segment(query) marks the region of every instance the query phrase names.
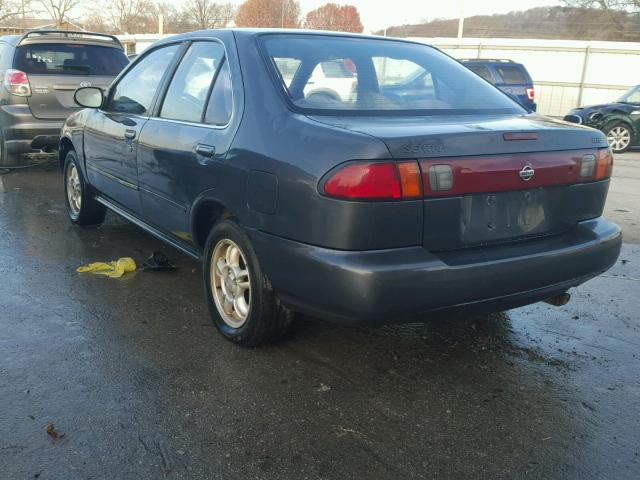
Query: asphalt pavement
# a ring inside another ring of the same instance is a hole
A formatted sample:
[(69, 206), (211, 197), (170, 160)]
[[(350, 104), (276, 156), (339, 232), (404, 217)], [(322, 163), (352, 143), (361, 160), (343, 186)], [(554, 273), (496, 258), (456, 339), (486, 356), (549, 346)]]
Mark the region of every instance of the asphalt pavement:
[[(101, 228), (75, 228), (66, 218), (60, 173), (52, 165), (0, 174), (0, 479), (428, 479), (433, 478), (486, 479), (640, 479), (640, 174), (640, 150), (617, 157), (606, 214), (623, 226), (626, 241), (618, 264), (608, 272), (574, 290), (572, 302), (561, 308), (538, 304), (490, 316), (436, 318), (424, 323), (371, 329), (346, 329), (308, 318), (298, 319), (291, 337), (276, 345), (251, 351), (237, 347), (217, 335), (207, 316), (199, 265), (110, 213)], [(130, 255), (140, 262), (156, 249), (164, 252), (179, 266), (176, 272), (155, 273), (140, 271), (117, 280), (75, 273), (78, 265)]]

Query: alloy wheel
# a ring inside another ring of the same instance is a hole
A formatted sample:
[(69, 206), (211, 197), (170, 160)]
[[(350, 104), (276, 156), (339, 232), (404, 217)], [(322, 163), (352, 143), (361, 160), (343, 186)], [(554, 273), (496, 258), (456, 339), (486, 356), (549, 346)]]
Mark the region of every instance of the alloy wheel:
[(607, 134), (607, 139), (610, 147), (616, 152), (621, 151), (625, 149), (629, 146), (631, 139), (631, 133), (626, 127), (622, 126), (614, 126)]
[(236, 243), (228, 239), (222, 239), (216, 245), (213, 251), (210, 270), (211, 286), (212, 294), (219, 314), (227, 325), (236, 329), (242, 327), (247, 320), (251, 304), (251, 293), (250, 272), (243, 252)]
[(67, 170), (67, 197), (70, 210), (74, 216), (78, 216), (80, 213), (82, 202), (82, 187), (80, 181), (79, 174), (76, 165), (72, 163)]

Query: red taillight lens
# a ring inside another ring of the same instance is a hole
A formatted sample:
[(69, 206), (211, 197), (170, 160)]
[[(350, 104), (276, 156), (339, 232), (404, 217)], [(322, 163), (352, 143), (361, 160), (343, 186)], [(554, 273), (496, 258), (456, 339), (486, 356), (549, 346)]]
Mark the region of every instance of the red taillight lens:
[(526, 92), (527, 98), (531, 101), (533, 101), (535, 98), (535, 89), (533, 88), (526, 88)]
[(422, 198), (422, 185), (419, 167), (416, 161), (407, 162), (356, 162), (348, 164), (333, 172), (323, 185), (322, 189), (326, 195), (335, 198), (355, 200), (392, 200)]
[(595, 180), (601, 180), (610, 177), (612, 173), (613, 163), (613, 156), (612, 152), (610, 148), (598, 149), (598, 155), (596, 169), (596, 173)]
[(17, 96), (31, 96), (31, 90), (28, 77), (26, 73), (22, 71), (10, 69), (5, 72), (4, 85), (8, 92)]

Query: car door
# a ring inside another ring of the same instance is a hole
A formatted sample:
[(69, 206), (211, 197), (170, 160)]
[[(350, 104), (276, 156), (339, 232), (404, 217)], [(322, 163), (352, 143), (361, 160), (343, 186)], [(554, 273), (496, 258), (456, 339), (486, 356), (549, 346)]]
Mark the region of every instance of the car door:
[(138, 161), (141, 201), (145, 220), (169, 234), (189, 243), (189, 210), (196, 197), (205, 190), (215, 188), (219, 180), (219, 167), (226, 154), (232, 139), (229, 127), (233, 112), (233, 98), (229, 60), (222, 42), (215, 40), (198, 40), (190, 44), (171, 79), (167, 80), (162, 102), (158, 105), (155, 116), (147, 122), (141, 134)]
[(91, 184), (101, 193), (133, 212), (139, 212), (140, 208), (136, 154), (139, 135), (151, 112), (162, 81), (183, 45), (176, 43), (154, 49), (133, 65), (117, 82), (110, 90), (103, 109), (95, 110), (89, 114), (86, 124), (84, 139), (85, 156), (88, 176)]

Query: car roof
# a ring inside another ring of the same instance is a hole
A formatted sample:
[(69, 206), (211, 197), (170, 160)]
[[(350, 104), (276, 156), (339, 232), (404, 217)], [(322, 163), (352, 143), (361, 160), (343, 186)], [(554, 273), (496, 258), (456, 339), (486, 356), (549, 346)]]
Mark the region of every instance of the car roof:
[(194, 38), (205, 38), (213, 34), (223, 32), (230, 32), (239, 37), (245, 37), (258, 36), (268, 34), (278, 34), (308, 36), (327, 36), (379, 40), (384, 40), (415, 44), (425, 46), (431, 46), (422, 42), (401, 38), (380, 36), (376, 35), (368, 35), (355, 33), (320, 30), (309, 30), (278, 28), (240, 28), (235, 27), (230, 28), (199, 30), (171, 36), (158, 41), (157, 44), (169, 43), (173, 41)]

